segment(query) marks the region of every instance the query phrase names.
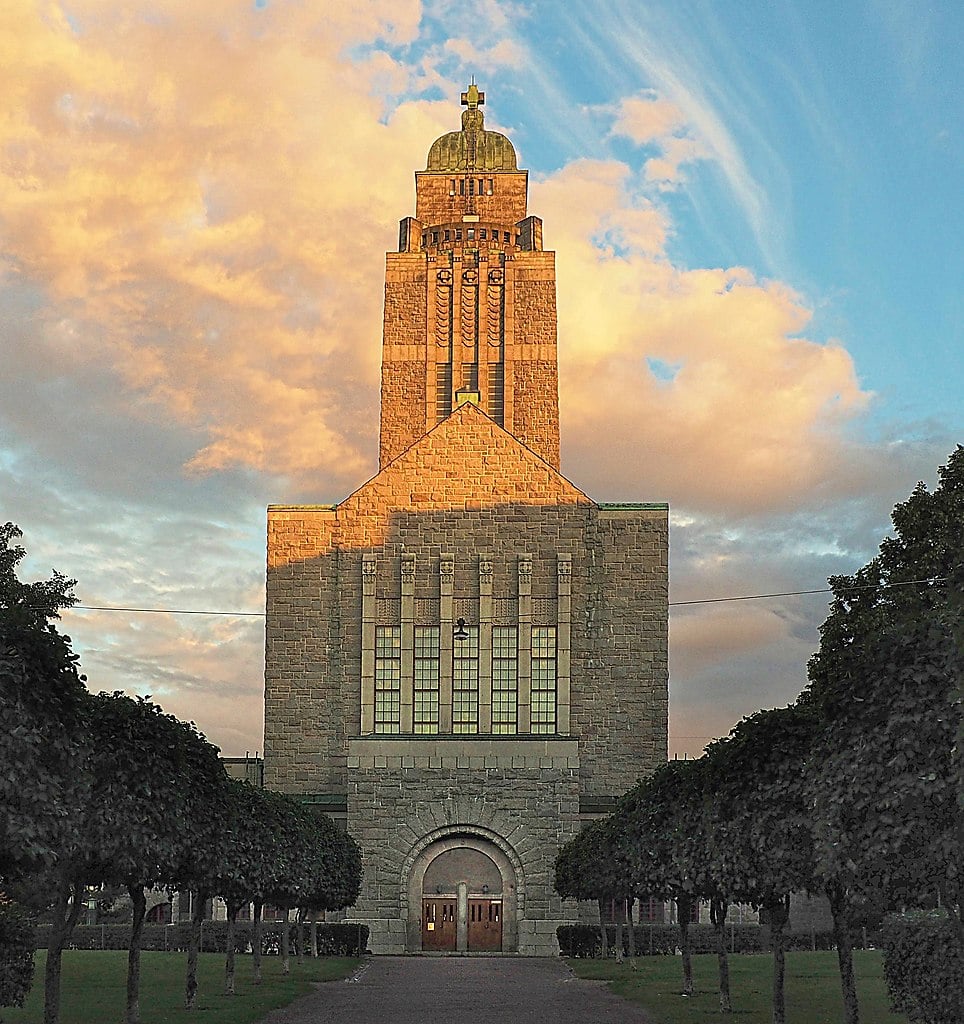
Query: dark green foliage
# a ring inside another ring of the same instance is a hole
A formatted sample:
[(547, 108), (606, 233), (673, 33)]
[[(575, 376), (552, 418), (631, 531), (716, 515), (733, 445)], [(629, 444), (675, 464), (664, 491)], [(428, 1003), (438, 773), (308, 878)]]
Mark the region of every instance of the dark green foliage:
[(35, 944), (34, 927), (22, 909), (11, 903), (0, 902), (0, 1006), (21, 1006), (31, 986), (34, 970), (34, 952)]
[(565, 898), (588, 900), (621, 898), (633, 892), (629, 850), (620, 823), (610, 817), (592, 822), (561, 848), (556, 858), (554, 884), (557, 892)]
[(963, 812), (958, 796), (964, 789), (960, 746), (954, 744), (961, 728), (961, 680), (964, 669), (964, 526), (964, 448), (959, 447), (940, 471), (940, 484), (931, 494), (922, 483), (893, 513), (895, 535), (882, 541), (878, 557), (852, 577), (835, 577), (832, 609), (821, 630), (821, 645), (810, 666), (810, 686), (805, 698), (819, 710), (826, 725), (812, 780), (818, 835), (818, 870), (844, 886), (853, 900), (892, 905), (920, 905), (939, 897), (945, 906), (960, 908)]
[(82, 766), (89, 697), (68, 637), (58, 632), (50, 621), (59, 618), (59, 611), (75, 603), (71, 590), (75, 582), (55, 573), (49, 580), (26, 584), (17, 579), (17, 568), (26, 553), (16, 542), (22, 532), (10, 522), (0, 527), (0, 876), (50, 865), (76, 824), (76, 808), (84, 805)]
[(737, 901), (762, 906), (810, 886), (814, 871), (810, 813), (804, 783), (804, 772), (817, 727), (817, 717), (810, 708), (793, 705), (785, 708), (758, 712), (740, 722), (727, 737), (710, 744), (703, 759), (706, 797), (702, 850), (707, 862), (707, 874), (715, 879), (722, 892)]
[(912, 1024), (959, 1024), (964, 1018), (964, 962), (953, 923), (942, 910), (889, 916), (883, 925), (884, 972), (894, 1009), (907, 1015)]
[(145, 698), (131, 698), (118, 692), (93, 696), (91, 731), (94, 751), (89, 762), (93, 790), (84, 833), (84, 847), (78, 854), (87, 881), (149, 886), (155, 884), (188, 889), (217, 864), (220, 840), (226, 823), (226, 778), (215, 747), (208, 743), (192, 723), (181, 722)]

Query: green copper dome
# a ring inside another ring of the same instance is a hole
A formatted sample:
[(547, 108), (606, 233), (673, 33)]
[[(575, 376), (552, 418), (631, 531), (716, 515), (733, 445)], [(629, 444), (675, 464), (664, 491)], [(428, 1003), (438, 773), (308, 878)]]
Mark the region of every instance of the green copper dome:
[(426, 167), (428, 171), (452, 172), (475, 171), (517, 171), (517, 162), (515, 150), (509, 139), (500, 133), (484, 130), (483, 125), (484, 116), (479, 106), (484, 103), (484, 95), (473, 83), (462, 96), (462, 103), (468, 107), (462, 114), (462, 131), (447, 133), (436, 140), (429, 150)]

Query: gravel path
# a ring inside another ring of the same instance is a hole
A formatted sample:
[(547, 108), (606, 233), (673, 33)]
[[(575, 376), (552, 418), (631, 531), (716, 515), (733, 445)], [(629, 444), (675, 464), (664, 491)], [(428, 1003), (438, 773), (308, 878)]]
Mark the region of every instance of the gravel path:
[(591, 1024), (652, 1024), (642, 1010), (612, 994), (605, 983), (577, 980), (562, 960), (513, 957), (399, 957), (381, 956), (368, 959), (350, 980), (321, 984), (315, 992), (265, 1019), (265, 1024), (434, 1024)]

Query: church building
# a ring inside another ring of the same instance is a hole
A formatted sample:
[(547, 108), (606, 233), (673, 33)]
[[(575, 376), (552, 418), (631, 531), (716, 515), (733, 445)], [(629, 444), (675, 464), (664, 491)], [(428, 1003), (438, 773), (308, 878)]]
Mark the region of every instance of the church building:
[[(668, 509), (664, 503), (596, 503), (560, 473), (555, 254), (543, 248), (543, 221), (527, 212), (527, 177), (508, 138), (483, 127), (484, 94), (473, 85), (462, 95), (462, 126), (431, 144), (425, 170), (415, 172), (415, 215), (401, 219), (398, 251), (386, 254), (379, 471), (339, 503), (268, 507), (265, 703), (265, 786), (300, 796), (345, 823), (363, 851), (365, 881), (351, 918), (370, 925), (373, 952), (484, 951), (553, 956), (557, 925), (578, 920), (577, 908), (552, 890), (556, 851), (589, 820), (611, 810), (616, 798), (667, 758)], [(643, 453), (633, 471), (646, 478)]]

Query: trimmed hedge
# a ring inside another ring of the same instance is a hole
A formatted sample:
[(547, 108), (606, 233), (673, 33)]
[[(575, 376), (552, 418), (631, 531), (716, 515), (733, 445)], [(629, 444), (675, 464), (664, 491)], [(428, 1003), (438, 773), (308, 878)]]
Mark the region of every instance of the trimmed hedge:
[[(131, 931), (130, 925), (105, 925), (76, 926), (67, 946), (72, 949), (128, 949)], [(359, 925), (348, 923), (330, 923), (320, 922), (316, 925), (318, 954), (324, 956), (359, 956)], [(191, 926), (187, 921), (170, 925), (144, 925), (141, 948), (145, 951), (182, 951), (188, 948)], [(226, 952), (227, 921), (204, 921), (202, 929), (202, 952)], [(278, 955), (280, 951), (282, 922), (265, 922), (262, 926), (262, 954)], [(235, 924), (235, 952), (244, 953), (251, 951), (253, 926), (250, 921)], [(307, 949), (310, 938), (309, 925), (292, 923), (288, 925), (294, 952), (300, 926), (302, 939), (297, 948)], [(47, 948), (50, 926), (43, 925), (36, 928), (36, 948)], [(369, 935), (369, 926), (361, 925), (361, 952), (366, 951)]]
[[(601, 939), (599, 926), (581, 924), (560, 926), (557, 931), (561, 955), (575, 957), (597, 957), (601, 955)], [(679, 947), (680, 935), (677, 925), (637, 925), (634, 929), (636, 955), (673, 955)], [(727, 949), (736, 953), (762, 952), (766, 949), (763, 929), (755, 924), (726, 926)], [(689, 930), (690, 947), (693, 954), (716, 952), (716, 933), (711, 925), (691, 924)], [(616, 928), (610, 924), (606, 929), (610, 950), (615, 944)], [(623, 928), (623, 951), (628, 955), (628, 936)]]
[[(561, 955), (575, 957), (597, 957), (601, 955), (600, 931), (597, 925), (580, 924), (560, 926), (557, 931)], [(671, 955), (677, 952), (680, 942), (678, 925), (637, 925), (634, 930), (636, 952), (638, 956), (651, 955)], [(770, 951), (768, 930), (757, 924), (733, 924), (725, 927), (727, 950), (732, 953), (761, 953)], [(786, 951), (823, 950), (836, 949), (832, 931), (789, 932), (785, 936)], [(716, 932), (711, 925), (693, 923), (689, 928), (691, 953), (717, 953)], [(611, 950), (615, 944), (616, 928), (610, 924), (607, 928), (608, 944)], [(623, 942), (624, 953), (628, 955), (628, 938), (624, 927)], [(876, 945), (877, 935), (868, 935), (868, 946)]]
[(21, 1006), (30, 989), (34, 971), (34, 958), (35, 938), (33, 925), (20, 908), (10, 903), (0, 903), (0, 1006)]
[(964, 959), (954, 925), (943, 910), (910, 912), (885, 918), (882, 931), (884, 973), (894, 1011), (905, 1013), (913, 1024), (960, 1024), (964, 1010)]

